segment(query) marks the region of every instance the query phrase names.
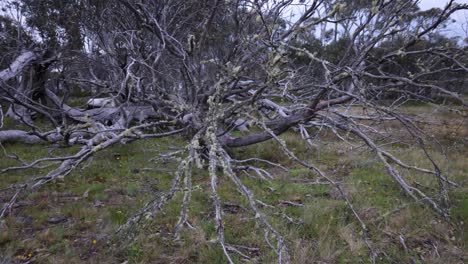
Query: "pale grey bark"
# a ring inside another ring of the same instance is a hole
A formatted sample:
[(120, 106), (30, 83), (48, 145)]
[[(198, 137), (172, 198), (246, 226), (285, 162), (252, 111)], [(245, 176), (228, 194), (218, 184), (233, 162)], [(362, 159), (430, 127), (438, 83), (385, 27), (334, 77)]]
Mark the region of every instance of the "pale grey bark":
[(55, 142), (64, 138), (60, 135), (56, 133), (41, 137), (38, 136), (28, 132), (20, 130), (7, 130), (5, 131), (0, 131), (0, 143), (8, 143), (19, 142), (29, 144), (39, 144), (49, 142)]
[(8, 80), (14, 77), (19, 75), (24, 69), (27, 66), (31, 64), (34, 60), (38, 59), (38, 55), (34, 52), (30, 51), (26, 51), (18, 56), (11, 64), (8, 68), (1, 71), (0, 72), (0, 83)]

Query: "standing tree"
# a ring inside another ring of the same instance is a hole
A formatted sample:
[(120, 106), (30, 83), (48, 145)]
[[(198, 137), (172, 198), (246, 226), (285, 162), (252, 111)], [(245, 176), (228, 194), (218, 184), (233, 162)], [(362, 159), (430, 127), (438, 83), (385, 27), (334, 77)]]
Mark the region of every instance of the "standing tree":
[[(262, 211), (254, 192), (248, 188), (239, 177), (240, 172), (253, 173), (261, 178), (273, 176), (255, 163), (283, 167), (268, 160), (244, 160), (234, 155), (232, 150), (270, 140), (276, 141), (290, 158), (336, 188), (352, 214), (360, 223), (371, 260), (375, 260), (375, 253), (366, 237), (367, 228), (339, 184), (330, 175), (301, 158), (279, 136), (289, 130), (300, 134), (306, 144), (314, 144), (310, 133), (315, 129), (327, 129), (346, 142), (345, 135), (365, 144), (381, 162), (389, 176), (399, 185), (405, 196), (431, 208), (446, 217), (449, 204), (446, 187), (454, 184), (447, 179), (431, 155), (426, 142), (431, 140), (413, 119), (399, 112), (399, 106), (408, 99), (431, 101), (440, 96), (449, 97), (466, 107), (462, 91), (446, 84), (462, 84), (468, 70), (466, 50), (453, 43), (435, 42), (433, 33), (455, 12), (468, 7), (450, 0), (443, 9), (431, 11), (429, 18), (423, 15), (412, 17), (419, 1), (340, 1), (246, 0), (224, 1), (217, 0), (107, 1), (23, 1), (29, 27), (35, 28), (41, 37), (29, 36), (36, 41), (36, 48), (22, 52), (0, 74), (0, 99), (11, 104), (10, 112), (30, 130), (0, 130), (0, 143), (19, 142), (38, 144), (81, 145), (80, 149), (73, 155), (56, 158), (44, 158), (19, 166), (0, 169), (0, 173), (37, 167), (50, 161), (61, 161), (58, 166), (16, 188), (13, 197), (0, 214), (3, 218), (22, 191), (36, 189), (67, 175), (95, 154), (115, 144), (149, 138), (183, 135), (187, 142), (185, 147), (166, 156), (177, 156), (181, 160), (171, 186), (166, 194), (150, 202), (120, 228), (119, 233), (130, 233), (160, 212), (177, 192), (183, 192), (183, 203), (175, 234), (188, 224), (188, 207), (191, 201), (192, 168), (207, 169), (219, 243), (230, 263), (232, 247), (225, 243), (221, 199), (217, 190), (218, 177), (227, 177), (247, 201), (279, 263), (289, 263), (288, 245), (282, 235), (276, 231)], [(383, 147), (402, 140), (375, 125), (396, 122), (404, 126), (413, 144), (419, 145), (425, 158), (433, 165), (425, 168), (409, 164)], [(92, 98), (92, 104), (101, 103), (102, 108), (86, 109), (70, 106), (68, 100), (77, 87), (107, 98)], [(434, 177), (437, 187), (435, 192), (422, 189), (402, 177), (401, 170), (411, 170)], [(44, 119), (54, 127), (51, 131), (43, 131), (33, 118)], [(331, 30), (335, 36), (327, 41), (310, 42)], [(294, 20), (284, 19), (291, 8), (301, 15)], [(363, 116), (347, 110), (360, 107), (367, 110)], [(50, 84), (59, 82), (60, 89), (53, 89)], [(241, 134), (233, 132), (237, 129), (247, 130)], [(60, 78), (51, 73), (61, 71)], [(44, 18), (56, 14), (55, 19)]]

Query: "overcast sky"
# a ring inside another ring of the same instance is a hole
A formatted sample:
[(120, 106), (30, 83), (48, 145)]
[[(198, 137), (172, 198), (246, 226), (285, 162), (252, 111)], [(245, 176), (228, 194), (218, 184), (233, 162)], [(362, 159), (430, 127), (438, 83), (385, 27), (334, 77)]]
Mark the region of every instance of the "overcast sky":
[[(457, 21), (452, 24), (444, 31), (447, 35), (452, 36), (459, 36), (462, 38), (468, 37), (468, 10), (463, 10), (456, 13), (451, 17)], [(443, 8), (448, 1), (446, 0), (420, 0), (420, 6), (423, 10), (432, 8), (434, 7)], [(468, 4), (468, 0), (455, 0), (455, 2), (460, 3)]]
[[(426, 9), (434, 7), (441, 7), (445, 5), (448, 1), (446, 0), (421, 0), (421, 5), (420, 3), (421, 8)], [(468, 3), (468, 0), (457, 0), (454, 2), (461, 3)]]

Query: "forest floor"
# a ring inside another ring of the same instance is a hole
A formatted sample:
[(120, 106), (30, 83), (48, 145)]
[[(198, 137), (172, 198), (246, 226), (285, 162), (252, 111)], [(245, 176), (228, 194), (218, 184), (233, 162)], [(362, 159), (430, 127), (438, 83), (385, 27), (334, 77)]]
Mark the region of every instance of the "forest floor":
[[(165, 208), (130, 244), (122, 245), (114, 236), (115, 230), (149, 201), (159, 196), (169, 189), (177, 161), (152, 161), (160, 153), (171, 151), (184, 141), (174, 138), (141, 140), (103, 150), (68, 176), (43, 188), (20, 197), (8, 216), (0, 222), (0, 263), (227, 263), (222, 251), (216, 240), (216, 229), (208, 176), (204, 170), (194, 170), (192, 201), (189, 208), (189, 221), (196, 229), (183, 229), (179, 240), (173, 238), (174, 228), (180, 214), (182, 195), (177, 195)], [(309, 146), (291, 132), (281, 136), (300, 157), (317, 165), (341, 185), (369, 229), (368, 238), (378, 256), (377, 263), (468, 263), (468, 127), (465, 113), (456, 113), (445, 108), (428, 105), (414, 105), (403, 108), (408, 114), (419, 115), (427, 122), (423, 126), (440, 141), (445, 149), (445, 156), (434, 151), (434, 156), (448, 178), (460, 185), (449, 190), (451, 202), (450, 219), (444, 219), (433, 211), (404, 196), (398, 186), (387, 174), (375, 156), (363, 146), (352, 147), (335, 138), (331, 132), (321, 132), (321, 139), (316, 146)], [(287, 239), (292, 263), (369, 263), (368, 250), (363, 241), (360, 227), (335, 189), (318, 179), (317, 175), (294, 164), (274, 142), (268, 142), (232, 151), (237, 158), (258, 157), (280, 163), (288, 168), (290, 172), (264, 167), (275, 176), (273, 180), (263, 180), (247, 175), (241, 175), (242, 182), (250, 188), (257, 199), (276, 208), (261, 207), (273, 225)], [(269, 248), (245, 200), (227, 178), (220, 176), (219, 193), (223, 202), (226, 243), (247, 246), (237, 248), (251, 259), (247, 263), (274, 263), (276, 256)], [(18, 155), (22, 160), (29, 161), (45, 156), (54, 157), (74, 152), (80, 147), (64, 148), (40, 145), (7, 144), (0, 153), (0, 169), (20, 163), (12, 157), (8, 158), (5, 153)], [(415, 165), (426, 166), (421, 150), (410, 144), (389, 145), (388, 150)], [(48, 168), (1, 173), (0, 189), (46, 173)], [(435, 180), (427, 175), (401, 170), (402, 176), (429, 193), (434, 192)], [(1, 191), (0, 205), (11, 199), (12, 191)], [(389, 130), (404, 135), (403, 129), (396, 124), (390, 125)], [(241, 256), (232, 253), (237, 264), (245, 261)], [(3, 129), (15, 127), (12, 123), (6, 123)]]

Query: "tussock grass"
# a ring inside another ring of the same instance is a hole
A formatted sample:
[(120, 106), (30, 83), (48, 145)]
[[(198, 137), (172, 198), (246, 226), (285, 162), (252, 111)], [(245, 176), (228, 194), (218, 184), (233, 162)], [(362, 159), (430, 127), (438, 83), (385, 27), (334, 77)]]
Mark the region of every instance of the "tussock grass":
[[(148, 161), (160, 151), (167, 150), (166, 146), (183, 143), (176, 139), (153, 139), (115, 146), (96, 155), (93, 160), (76, 170), (67, 178), (21, 198), (24, 203), (0, 224), (0, 259), (10, 263), (33, 259), (40, 263), (120, 263), (126, 261), (130, 263), (226, 263), (225, 256), (216, 242), (216, 226), (212, 218), (214, 214), (206, 171), (194, 169), (192, 200), (189, 209), (189, 221), (196, 229), (183, 229), (179, 240), (173, 240), (173, 232), (180, 213), (182, 196), (178, 194), (154, 220), (140, 232), (134, 242), (123, 247), (111, 237), (115, 229), (147, 202), (163, 194), (170, 186), (176, 162)], [(449, 179), (460, 183), (460, 187), (450, 189), (451, 202), (450, 219), (444, 220), (428, 208), (423, 207), (404, 195), (383, 169), (372, 153), (362, 148), (356, 149), (340, 142), (330, 133), (323, 131), (324, 140), (314, 147), (306, 145), (295, 133), (287, 133), (281, 136), (300, 158), (316, 165), (341, 185), (369, 229), (368, 237), (379, 256), (379, 263), (409, 263), (413, 261), (424, 263), (460, 263), (467, 260), (468, 238), (466, 227), (468, 220), (468, 161), (466, 155), (468, 148), (462, 139), (467, 136), (466, 128), (453, 125), (446, 128), (434, 125), (429, 131), (439, 135), (449, 133), (442, 143), (447, 155), (437, 154), (435, 144), (430, 151)], [(363, 242), (361, 229), (336, 191), (330, 185), (316, 184), (317, 175), (294, 164), (276, 143), (270, 141), (253, 146), (232, 150), (232, 155), (239, 159), (257, 157), (277, 162), (289, 168), (289, 173), (255, 162), (274, 176), (273, 180), (263, 180), (244, 174), (239, 174), (243, 183), (251, 189), (257, 199), (277, 209), (259, 206), (273, 224), (287, 239), (293, 263), (368, 263), (368, 251)], [(261, 231), (245, 200), (226, 177), (220, 176), (218, 187), (223, 206), (226, 241), (230, 244), (259, 248), (258, 252), (250, 254), (250, 263), (274, 263), (275, 257), (265, 242)], [(55, 156), (71, 153), (77, 149), (58, 148), (51, 151), (43, 146), (28, 146), (16, 144), (5, 146), (8, 153), (16, 153), (24, 160), (31, 161), (44, 155)], [(430, 165), (421, 158), (422, 153), (413, 145), (388, 146), (388, 151), (416, 166)], [(0, 185), (4, 187), (48, 172), (47, 168), (3, 173)], [(402, 169), (400, 173), (411, 183), (418, 182), (428, 193), (434, 193), (435, 180), (429, 176)], [(0, 163), (2, 168), (17, 164), (15, 160), (1, 156)], [(51, 224), (48, 220), (56, 215), (66, 217), (66, 222)], [(440, 120), (453, 114), (449, 112), (437, 112), (431, 118)], [(407, 106), (409, 114), (420, 114), (419, 106)], [(283, 201), (291, 201), (303, 206), (286, 205)], [(233, 255), (235, 262), (242, 262), (238, 255)], [(30, 217), (30, 223), (19, 217)], [(460, 119), (452, 119), (451, 123), (456, 124)], [(141, 168), (155, 168), (160, 170), (145, 170)]]

